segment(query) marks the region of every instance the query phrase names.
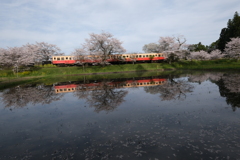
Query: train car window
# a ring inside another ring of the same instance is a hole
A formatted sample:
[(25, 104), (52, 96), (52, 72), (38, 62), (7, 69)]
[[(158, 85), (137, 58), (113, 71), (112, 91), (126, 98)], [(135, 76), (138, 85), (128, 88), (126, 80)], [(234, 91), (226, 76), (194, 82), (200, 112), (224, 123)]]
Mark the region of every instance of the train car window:
[(57, 60), (60, 60), (60, 58), (57, 58)]
[(125, 58), (125, 56), (122, 57)]
[(54, 60), (56, 60), (56, 57), (54, 57)]
[(145, 56), (148, 57), (148, 55)]
[(142, 56), (145, 57), (145, 55)]
[(62, 89), (59, 90), (62, 91)]
[(64, 60), (64, 57), (62, 57), (61, 60)]
[(141, 58), (141, 55), (138, 56)]
[(136, 55), (136, 58), (138, 58), (138, 55)]
[(69, 56), (69, 60), (72, 60), (71, 56), (70, 58)]
[(68, 60), (68, 57), (66, 57), (66, 60)]

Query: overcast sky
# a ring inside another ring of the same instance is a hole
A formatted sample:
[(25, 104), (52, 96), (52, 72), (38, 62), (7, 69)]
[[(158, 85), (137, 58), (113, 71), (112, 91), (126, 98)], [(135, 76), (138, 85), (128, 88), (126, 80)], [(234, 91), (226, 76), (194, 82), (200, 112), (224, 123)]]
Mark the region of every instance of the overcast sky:
[(208, 45), (217, 40), (222, 28), (226, 27), (228, 19), (232, 19), (235, 12), (240, 13), (240, 4), (239, 0), (0, 0), (0, 47), (4, 48), (8, 47), (21, 46), (27, 43), (46, 42), (57, 45), (66, 55), (70, 54), (75, 48), (79, 48), (86, 38), (89, 38), (89, 33), (100, 33), (103, 31), (110, 32), (117, 38), (123, 42), (123, 47), (129, 52), (143, 52), (142, 47), (146, 44), (158, 41), (160, 36), (185, 35), (188, 44), (195, 44), (201, 41), (203, 45)]

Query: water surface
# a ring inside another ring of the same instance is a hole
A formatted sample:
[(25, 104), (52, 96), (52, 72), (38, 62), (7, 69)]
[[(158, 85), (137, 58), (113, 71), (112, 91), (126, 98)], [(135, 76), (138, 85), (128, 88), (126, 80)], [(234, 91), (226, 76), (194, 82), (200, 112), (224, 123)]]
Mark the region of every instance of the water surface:
[(214, 159), (238, 159), (240, 155), (240, 116), (239, 112), (240, 100), (240, 74), (225, 72), (198, 72), (200, 73), (169, 74), (145, 76), (126, 77), (97, 79), (85, 77), (78, 81), (55, 82), (51, 84), (27, 84), (6, 89), (0, 92), (0, 115), (1, 119), (0, 124), (1, 135), (0, 142), (0, 159), (116, 159)]

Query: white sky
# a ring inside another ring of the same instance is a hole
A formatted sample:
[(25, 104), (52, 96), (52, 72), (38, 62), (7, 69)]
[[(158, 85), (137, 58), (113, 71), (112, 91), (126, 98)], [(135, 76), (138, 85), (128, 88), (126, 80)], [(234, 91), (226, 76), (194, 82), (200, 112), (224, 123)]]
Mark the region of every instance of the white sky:
[(100, 33), (103, 31), (110, 32), (117, 38), (123, 42), (123, 47), (129, 52), (143, 52), (142, 47), (146, 44), (158, 41), (160, 36), (185, 35), (188, 44), (195, 44), (201, 41), (203, 45), (208, 45), (217, 40), (222, 28), (226, 27), (228, 19), (232, 19), (235, 12), (240, 13), (240, 0), (150, 0), (0, 0), (0, 47), (4, 48), (8, 47), (21, 46), (28, 43), (42, 42), (43, 41), (48, 43), (55, 44), (67, 55), (74, 51), (75, 48), (79, 48), (86, 38), (89, 38), (89, 33)]

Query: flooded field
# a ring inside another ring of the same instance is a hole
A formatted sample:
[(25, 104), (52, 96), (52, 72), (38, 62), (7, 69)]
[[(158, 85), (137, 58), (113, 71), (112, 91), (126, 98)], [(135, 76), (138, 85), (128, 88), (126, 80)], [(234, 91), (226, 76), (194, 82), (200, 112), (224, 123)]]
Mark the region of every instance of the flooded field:
[(146, 160), (185, 159), (240, 159), (240, 74), (227, 72), (203, 72), (193, 73), (169, 74), (153, 73), (146, 76), (142, 74), (138, 76), (122, 76), (111, 78), (90, 78), (84, 75), (78, 80), (66, 79), (65, 81), (29, 84), (17, 86), (0, 91), (0, 159), (7, 160), (15, 159), (30, 160), (51, 159), (55, 160), (76, 159), (96, 160), (101, 159), (142, 159)]

